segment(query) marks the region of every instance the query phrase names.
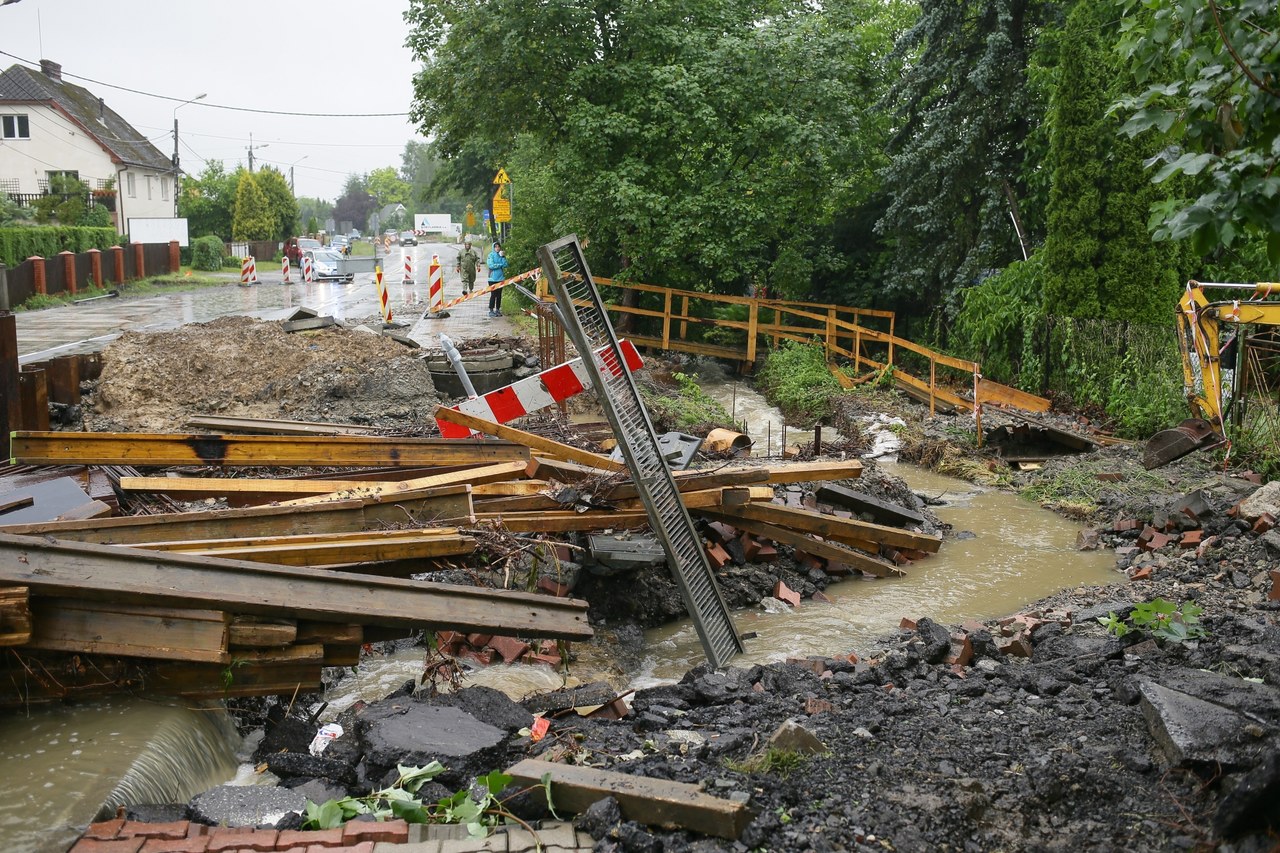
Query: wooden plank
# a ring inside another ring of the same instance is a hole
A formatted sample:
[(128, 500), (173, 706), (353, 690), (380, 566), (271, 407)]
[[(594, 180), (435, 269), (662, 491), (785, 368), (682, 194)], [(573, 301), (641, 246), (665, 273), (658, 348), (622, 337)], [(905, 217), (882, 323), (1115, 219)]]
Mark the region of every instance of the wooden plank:
[(33, 631), (28, 647), (37, 649), (215, 663), (229, 663), (228, 641), (230, 617), (225, 611), (179, 607), (123, 604), (111, 601), (38, 597), (32, 599)]
[(338, 645), (350, 644), (359, 645), (364, 642), (364, 631), (362, 626), (357, 624), (345, 624), (301, 621), (297, 623), (297, 642), (304, 643), (311, 643), (318, 642), (327, 645), (333, 644)]
[(128, 548), (0, 534), (0, 585), (28, 585), (34, 596), (93, 597), (122, 603), (158, 606), (215, 607), (239, 614), (413, 628), (441, 628), (554, 638), (585, 639), (593, 635), (586, 617), (586, 602), (511, 591), (462, 587), (329, 570), (279, 566), (207, 557), (195, 557)]
[(325, 533), (272, 536), (160, 541), (139, 543), (135, 546), (155, 550), (175, 551), (217, 549), (235, 549), (251, 546), (289, 545), (373, 541), (394, 541), (433, 537), (455, 537), (460, 532), (455, 528), (440, 527), (436, 528), (413, 528), (342, 533)]
[(821, 461), (786, 463), (775, 463), (748, 470), (760, 470), (765, 472), (766, 476), (765, 482), (771, 485), (804, 482), (815, 482), (844, 479), (855, 479), (861, 477), (862, 463), (856, 459), (843, 461)]
[[(711, 471), (690, 470), (673, 472), (678, 490), (682, 492), (696, 491), (726, 486), (738, 486), (763, 483), (769, 479), (769, 469), (763, 466), (750, 468), (744, 467), (718, 469)], [(571, 484), (610, 479), (608, 473), (585, 465), (535, 456), (526, 470), (529, 476)], [(615, 484), (603, 489), (600, 496), (610, 500), (618, 500), (639, 497), (634, 483), (625, 482)], [(858, 463), (859, 473), (862, 466)]]
[(376, 540), (345, 540), (337, 542), (314, 542), (286, 544), (204, 547), (182, 546), (164, 548), (165, 553), (184, 554), (195, 556), (212, 556), (235, 560), (245, 560), (284, 566), (337, 566), (466, 555), (474, 552), (476, 543), (471, 537), (455, 536), (418, 536), (420, 537)]
[(185, 425), (199, 429), (206, 429), (221, 433), (227, 432), (247, 434), (292, 435), (378, 435), (378, 429), (355, 424), (339, 424), (286, 420), (207, 415), (199, 415), (188, 418)]
[(24, 587), (0, 587), (0, 647), (25, 645), (30, 640), (32, 628), (32, 620), (29, 602), (29, 588)]
[(896, 526), (919, 525), (926, 521), (921, 513), (839, 485), (823, 485), (816, 493), (816, 500), (844, 507), (858, 514), (870, 514), (876, 523)]
[(529, 461), (528, 448), (511, 442), (462, 439), (392, 438), (369, 436), (277, 436), (251, 435), (42, 432), (20, 431), (14, 434), (11, 453), (15, 462), (30, 464), (80, 464), (145, 466), (209, 465), (226, 467), (245, 466), (319, 467), (428, 466), (484, 462)]
[(577, 462), (607, 471), (625, 471), (626, 466), (607, 457), (577, 448), (521, 430), (442, 406), (437, 406), (433, 414), (438, 419), (511, 441), (550, 456)]
[(352, 488), (326, 494), (294, 499), (278, 504), (285, 507), (307, 507), (331, 501), (355, 498), (365, 501), (383, 502), (424, 496), (426, 492), (442, 487), (506, 480), (522, 476), (527, 466), (527, 462), (509, 461), (482, 467), (429, 476), (405, 481), (382, 483), (362, 483)]
[(613, 528), (624, 529), (642, 527), (648, 525), (648, 516), (644, 511), (612, 512), (593, 511), (582, 513), (571, 511), (539, 511), (523, 513), (476, 513), (476, 521), (500, 524), (512, 532), (559, 532), (600, 530)]
[(535, 495), (542, 491), (552, 487), (551, 483), (545, 480), (522, 480), (518, 481), (497, 482), (474, 485), (472, 490), (473, 498), (504, 497)]
[(325, 644), (324, 649), (323, 664), (327, 667), (350, 667), (357, 666), (360, 662), (361, 648), (360, 644), (350, 645), (333, 645)]
[(557, 807), (580, 814), (600, 799), (611, 796), (617, 800), (624, 818), (652, 826), (690, 830), (704, 835), (736, 840), (754, 816), (746, 805), (708, 795), (696, 785), (596, 769), (580, 765), (555, 763), (533, 759), (524, 759), (505, 771), (518, 785), (533, 786), (540, 785), (544, 776), (549, 776), (551, 795)]
[(50, 430), (50, 415), (48, 401), (46, 372), (42, 369), (33, 369), (25, 368), (19, 373), (20, 421), (10, 425), (15, 428), (29, 430)]
[(264, 535), (287, 535), (293, 533), (317, 533), (363, 530), (366, 523), (366, 511), (361, 502), (352, 500), (317, 506), (304, 511), (291, 507), (273, 507), (169, 513), (147, 516), (135, 516), (104, 519), (7, 525), (0, 527), (0, 533), (54, 537), (62, 540), (124, 545), (150, 541), (157, 541), (235, 537), (256, 533)]
[(55, 521), (68, 521), (103, 518), (113, 515), (115, 509), (110, 505), (100, 500), (93, 500), (87, 503), (82, 504), (58, 515)]
[(980, 403), (991, 403), (1011, 406), (1025, 411), (1036, 412), (1047, 412), (1051, 405), (1050, 400), (981, 377), (978, 382), (977, 394)]
[(324, 494), (380, 485), (384, 483), (357, 480), (287, 479), (253, 478), (190, 477), (125, 476), (120, 478), (120, 488), (127, 492), (168, 494), (173, 497), (196, 499), (243, 494), (279, 495), (290, 496)]
[(782, 526), (792, 530), (802, 531), (860, 547), (867, 542), (899, 548), (906, 548), (934, 554), (940, 549), (941, 536), (909, 532), (898, 528), (823, 514), (806, 509), (763, 503), (752, 503), (747, 505), (730, 508), (726, 507), (725, 511), (753, 520)]
[(886, 561), (836, 543), (819, 541), (805, 534), (768, 523), (745, 519), (734, 513), (710, 509), (695, 509), (694, 513), (710, 520), (721, 521), (739, 529), (792, 547), (802, 552), (831, 561), (846, 564), (861, 571), (880, 577), (905, 576), (904, 571)]
[(256, 617), (236, 616), (232, 620), (228, 630), (228, 647), (232, 649), (288, 646), (297, 641), (298, 635), (297, 624), (290, 620), (263, 620)]

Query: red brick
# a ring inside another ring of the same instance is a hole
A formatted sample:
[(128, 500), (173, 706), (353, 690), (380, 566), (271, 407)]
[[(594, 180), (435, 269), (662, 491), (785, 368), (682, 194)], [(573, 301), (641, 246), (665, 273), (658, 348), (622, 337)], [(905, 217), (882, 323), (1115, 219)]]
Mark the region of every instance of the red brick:
[(1256, 485), (1262, 485), (1262, 476), (1258, 473), (1250, 471), (1236, 473), (1237, 478), (1243, 479)]
[(475, 633), (467, 635), (467, 640), (470, 644), (478, 649), (487, 645), (492, 640), (493, 635), (482, 633)]
[[(209, 847), (204, 848), (211, 853), (220, 853), (224, 850), (234, 850), (249, 849), (255, 831), (252, 826), (215, 826), (209, 834)], [(271, 830), (273, 840), (278, 834), (275, 830)]]
[(846, 577), (853, 574), (854, 570), (852, 567), (844, 563), (832, 561), (828, 561), (823, 570), (827, 575), (835, 577)]
[(368, 842), (385, 842), (399, 844), (408, 843), (408, 836), (409, 830), (407, 822), (403, 820), (390, 820), (379, 822), (357, 821), (347, 822), (343, 828), (343, 842), (348, 845), (352, 845)]
[(493, 651), (487, 649), (483, 650), (461, 649), (457, 655), (458, 659), (469, 660), (486, 667), (492, 665), (495, 655)]
[(1200, 530), (1193, 530), (1182, 533), (1179, 544), (1183, 548), (1188, 548), (1198, 546), (1201, 542), (1203, 537), (1204, 531)]
[(1276, 524), (1276, 519), (1270, 512), (1263, 512), (1255, 522), (1252, 529), (1255, 534), (1263, 534), (1275, 528)]
[(763, 563), (773, 562), (777, 560), (778, 554), (776, 547), (772, 544), (766, 541), (760, 541), (760, 550), (755, 561)]
[(1104, 482), (1120, 482), (1123, 478), (1123, 474), (1116, 472), (1100, 472), (1095, 474), (1095, 478), (1099, 481)]
[(586, 716), (591, 718), (613, 720), (619, 720), (624, 718), (630, 714), (629, 710), (625, 702), (622, 698), (617, 698), (601, 706)]
[(794, 607), (799, 605), (801, 601), (800, 595), (789, 588), (786, 584), (781, 581), (777, 581), (773, 593), (774, 597), (779, 599)]
[(141, 853), (206, 853), (209, 840), (207, 836), (196, 836), (188, 838), (178, 839), (153, 837), (147, 839), (141, 849)]
[(986, 624), (976, 619), (967, 619), (961, 623), (961, 627), (965, 632), (970, 633), (977, 631), (986, 630)]
[(152, 823), (133, 821), (126, 821), (120, 831), (120, 836), (140, 836), (145, 838), (168, 839), (183, 839), (189, 836), (189, 829), (191, 825), (189, 821), (179, 821), (160, 823)]
[(1152, 574), (1152, 568), (1148, 565), (1135, 570), (1128, 576), (1131, 581), (1138, 581), (1149, 580)]
[(528, 654), (523, 658), (523, 662), (529, 664), (537, 664), (549, 666), (553, 668), (559, 667), (562, 661), (558, 655), (536, 654)]
[(785, 662), (791, 664), (807, 669), (819, 675), (828, 668), (824, 660), (816, 658), (787, 658)]
[(708, 557), (714, 569), (718, 569), (722, 568), (730, 562), (730, 556), (721, 545), (707, 541), (706, 548)]
[(1141, 528), (1141, 524), (1137, 519), (1118, 519), (1114, 524), (1112, 528), (1114, 532), (1125, 532)]
[(741, 538), (741, 543), (743, 547), (746, 560), (749, 562), (756, 562), (762, 548), (761, 544), (753, 537), (748, 534), (743, 534)]
[(307, 853), (374, 853), (375, 847), (375, 842), (370, 841), (336, 848), (311, 848)]
[(738, 535), (736, 529), (722, 522), (712, 522), (707, 526), (712, 539), (719, 544), (726, 544)]
[(1020, 638), (1010, 640), (998, 646), (1002, 654), (1013, 657), (1027, 658), (1031, 658), (1031, 645), (1029, 641)]
[(823, 699), (810, 697), (806, 699), (804, 709), (806, 714), (811, 716), (820, 713), (831, 712), (834, 706), (831, 702)]
[(1145, 544), (1151, 540), (1158, 532), (1155, 528), (1148, 524), (1149, 525), (1144, 526), (1138, 537), (1139, 543)]
[(896, 565), (900, 566), (911, 565), (913, 561), (900, 550), (890, 550), (889, 554), (890, 558)]
[(341, 846), (344, 842), (344, 831), (341, 826), (333, 829), (304, 831), (298, 830), (289, 830), (281, 831), (277, 840), (277, 847), (298, 847), (321, 846), (334, 847)]
[(100, 840), (107, 840), (116, 838), (125, 822), (123, 819), (114, 819), (90, 824), (82, 837), (87, 839)]
[(569, 586), (559, 582), (549, 577), (545, 576), (538, 579), (537, 587), (541, 590), (557, 597), (567, 597), (571, 591)]
[(822, 603), (833, 603), (832, 599), (821, 591), (815, 591), (811, 597), (811, 601)]
[(973, 650), (971, 642), (967, 634), (958, 634), (951, 637), (951, 651), (945, 662), (952, 665), (966, 666), (971, 662), (973, 655)]
[(94, 839), (83, 837), (70, 849), (69, 853), (138, 853), (145, 841), (142, 837), (107, 840)]
[[(537, 654), (554, 655), (558, 657), (559, 651), (557, 641), (552, 639), (544, 639), (539, 642), (537, 650)], [(566, 640), (565, 646), (567, 650), (569, 645)]]
[(1272, 584), (1268, 598), (1273, 601), (1280, 600), (1280, 570), (1270, 570), (1270, 576)]
[(563, 561), (571, 561), (573, 558), (573, 552), (566, 544), (560, 543), (554, 546), (553, 550), (558, 560)]
[(489, 647), (498, 653), (504, 662), (511, 663), (520, 659), (532, 646), (514, 637), (496, 636), (490, 642)]
[(917, 626), (916, 620), (903, 616), (900, 621), (899, 628), (905, 630), (914, 631)]
[(795, 557), (797, 564), (805, 570), (822, 569), (825, 563), (823, 559), (810, 554), (797, 551)]

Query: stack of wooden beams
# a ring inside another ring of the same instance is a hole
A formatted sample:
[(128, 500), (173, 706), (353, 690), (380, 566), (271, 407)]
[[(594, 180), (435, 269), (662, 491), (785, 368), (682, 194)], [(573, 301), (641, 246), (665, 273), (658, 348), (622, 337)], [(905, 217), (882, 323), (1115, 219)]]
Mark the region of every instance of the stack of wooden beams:
[[(0, 645), (9, 646), (0, 706), (127, 687), (192, 696), (285, 692), (319, 685), (320, 666), (353, 663), (369, 639), (422, 629), (537, 641), (590, 637), (583, 602), (552, 596), (420, 583), (405, 578), (472, 553), (486, 533), (549, 534), (647, 527), (647, 515), (623, 465), (599, 454), (442, 407), (435, 414), (476, 431), (468, 440), (396, 438), (357, 435), (165, 434), (14, 432), (11, 445), (15, 464), (54, 466), (131, 466), (151, 473), (118, 478), (121, 492), (200, 501), (200, 510), (141, 516), (38, 521), (0, 526), (0, 617)], [(858, 461), (829, 461), (681, 471), (674, 475), (687, 509), (713, 525), (707, 544), (716, 565), (716, 539), (741, 536), (752, 553), (783, 545), (834, 574), (901, 575), (901, 556), (936, 552), (940, 538), (802, 506), (788, 506), (775, 495), (775, 486), (856, 478), (862, 470)], [(229, 476), (245, 469), (290, 469), (286, 476)], [(77, 669), (74, 660), (90, 653), (112, 662)], [(174, 465), (204, 471), (211, 476), (160, 475)], [(226, 500), (228, 509), (206, 509), (209, 499)], [(311, 467), (327, 473), (298, 475), (294, 469)]]

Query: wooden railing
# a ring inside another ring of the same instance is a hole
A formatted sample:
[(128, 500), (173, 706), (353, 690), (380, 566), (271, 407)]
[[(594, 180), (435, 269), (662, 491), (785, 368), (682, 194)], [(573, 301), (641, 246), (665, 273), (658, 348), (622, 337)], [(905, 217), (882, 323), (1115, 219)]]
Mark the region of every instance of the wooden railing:
[[(818, 303), (704, 293), (597, 277), (595, 281), (618, 326), (620, 317), (634, 317), (625, 336), (637, 345), (738, 361), (744, 368), (755, 364), (761, 339), (775, 348), (784, 340), (823, 345), (831, 372), (847, 389), (890, 371), (894, 382), (905, 391), (929, 403), (932, 415), (940, 404), (959, 411), (974, 411), (975, 402), (1008, 405), (1029, 411), (1046, 411), (1048, 400), (982, 378), (980, 364), (944, 354), (895, 335), (895, 312)], [(740, 347), (690, 338), (690, 326), (695, 330), (720, 329), (741, 333), (743, 340)], [(641, 293), (640, 305), (625, 305), (620, 298), (622, 289)], [(744, 319), (713, 316), (714, 309), (735, 306)], [(554, 301), (543, 281), (538, 282), (538, 296)], [(851, 361), (852, 377), (836, 360)], [(906, 361), (914, 361), (918, 366), (909, 371)]]

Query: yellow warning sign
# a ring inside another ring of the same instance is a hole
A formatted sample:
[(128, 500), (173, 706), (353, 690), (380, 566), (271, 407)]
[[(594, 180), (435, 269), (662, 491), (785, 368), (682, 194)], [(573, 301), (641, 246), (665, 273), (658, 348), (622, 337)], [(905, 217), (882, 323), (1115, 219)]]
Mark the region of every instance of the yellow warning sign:
[(511, 222), (511, 204), (510, 199), (503, 197), (501, 190), (494, 195), (492, 202), (492, 210), (495, 221), (499, 223)]
[(476, 219), (473, 205), (468, 204), (465, 213), (465, 224), (467, 228), (473, 228), (476, 223)]
[(492, 183), (496, 185), (503, 185), (510, 184), (511, 181), (504, 168), (500, 168)]

